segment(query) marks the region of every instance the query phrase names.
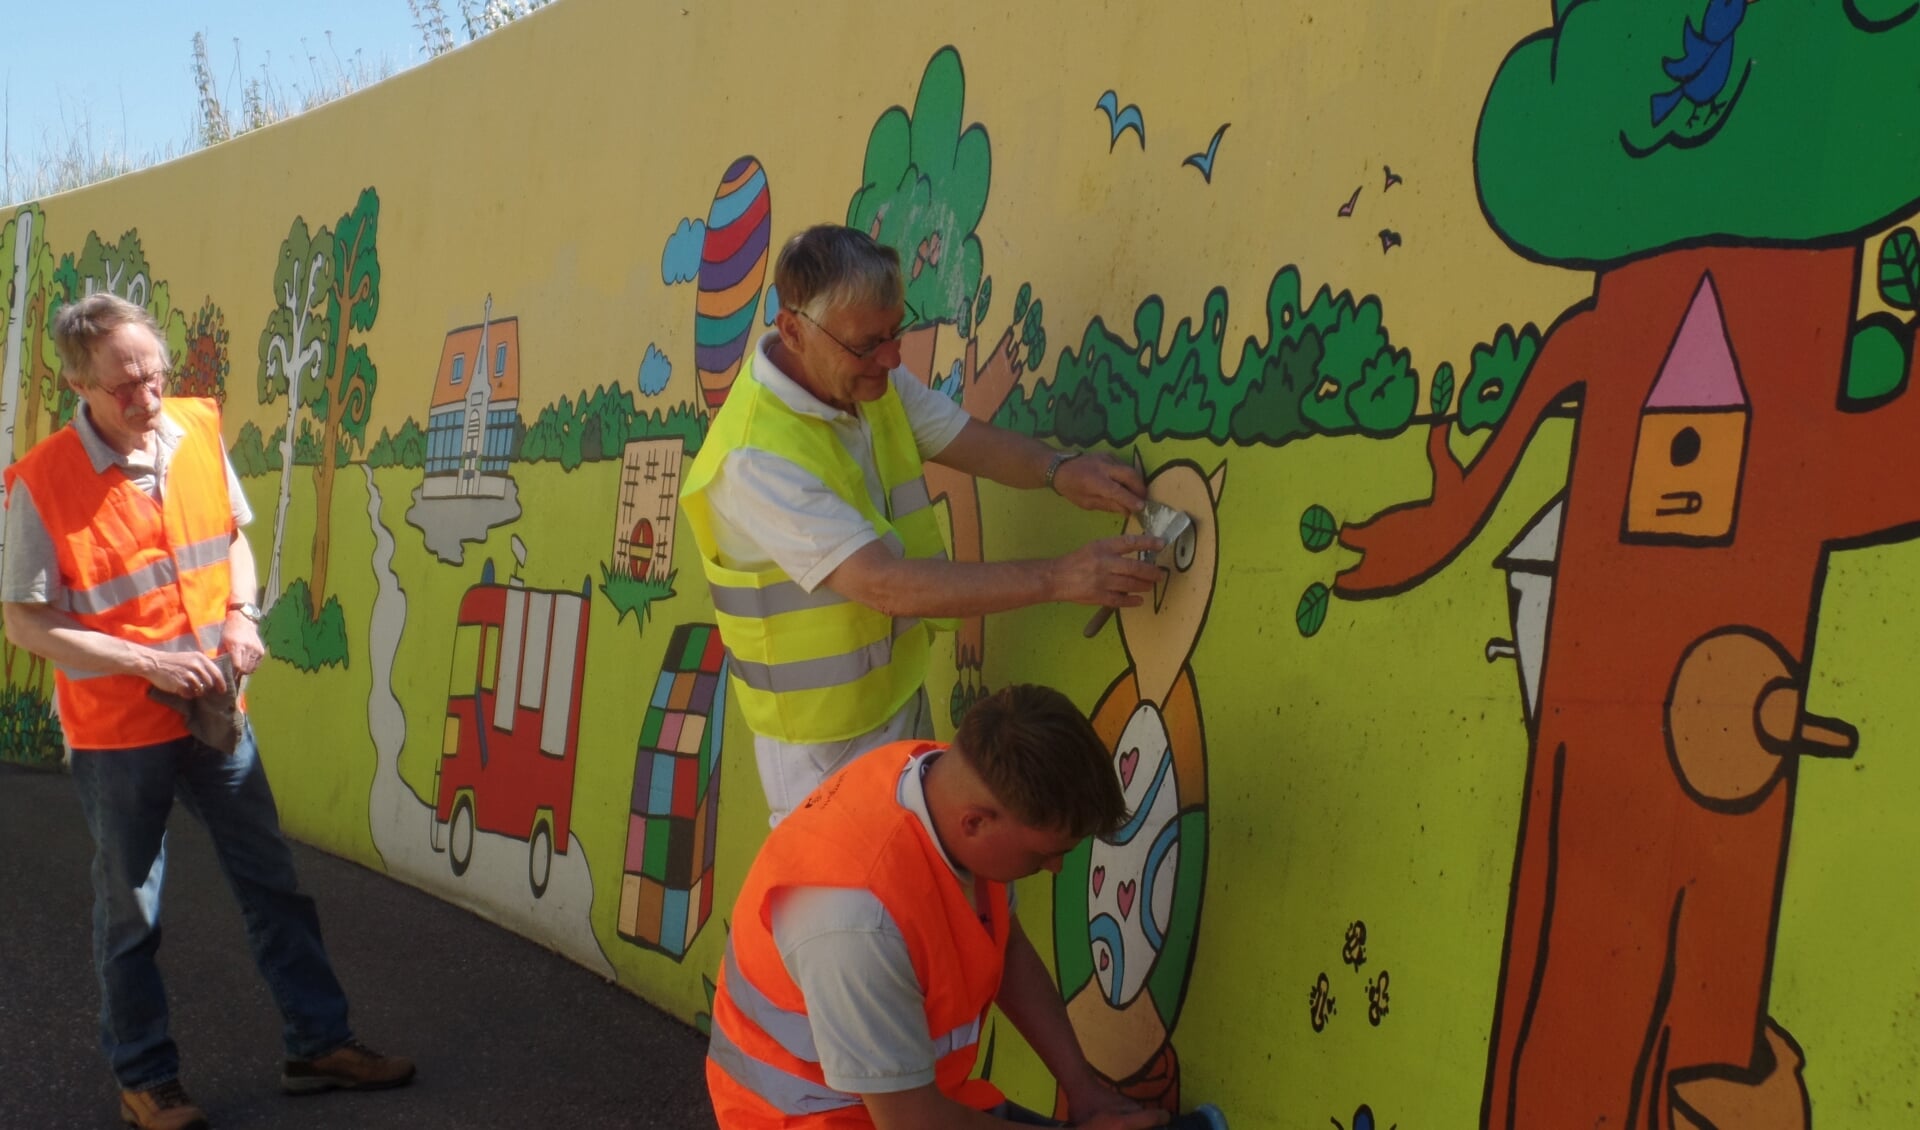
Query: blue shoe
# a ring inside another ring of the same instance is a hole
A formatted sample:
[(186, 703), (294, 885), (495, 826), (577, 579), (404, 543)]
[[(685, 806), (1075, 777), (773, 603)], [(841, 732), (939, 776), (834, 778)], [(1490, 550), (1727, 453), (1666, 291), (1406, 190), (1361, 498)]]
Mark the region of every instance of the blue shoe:
[(1228, 1123), (1222, 1111), (1212, 1104), (1203, 1104), (1189, 1112), (1175, 1117), (1166, 1125), (1168, 1130), (1228, 1130)]

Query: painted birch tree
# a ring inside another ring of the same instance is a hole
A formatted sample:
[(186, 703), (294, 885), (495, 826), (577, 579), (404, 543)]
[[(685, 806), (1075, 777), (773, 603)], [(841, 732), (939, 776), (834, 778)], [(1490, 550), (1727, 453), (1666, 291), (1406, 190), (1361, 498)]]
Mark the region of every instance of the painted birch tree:
[(258, 402), (267, 405), (284, 398), (288, 409), (279, 447), (281, 474), (275, 510), (272, 547), (265, 591), (265, 605), (270, 608), (283, 591), (282, 566), (286, 517), (290, 501), (296, 426), (301, 405), (311, 400), (327, 355), (325, 304), (331, 289), (333, 236), (328, 227), (311, 234), (303, 218), (296, 216), (280, 249), (273, 281), (274, 306), (259, 342)]

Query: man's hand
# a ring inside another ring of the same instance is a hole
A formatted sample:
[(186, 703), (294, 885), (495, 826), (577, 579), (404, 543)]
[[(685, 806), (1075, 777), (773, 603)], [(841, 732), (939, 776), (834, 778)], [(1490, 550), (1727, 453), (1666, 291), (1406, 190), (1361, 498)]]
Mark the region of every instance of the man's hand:
[[(1064, 1078), (1059, 1081), (1066, 1098), (1070, 1117), (1075, 1125), (1089, 1125), (1093, 1119), (1103, 1116), (1122, 1116), (1131, 1115), (1144, 1111), (1141, 1104), (1118, 1093), (1094, 1072), (1090, 1066), (1069, 1079)], [(1139, 1125), (1159, 1125), (1159, 1122), (1150, 1121)]]
[(184, 698), (196, 698), (210, 692), (223, 692), (227, 689), (225, 680), (217, 663), (211, 658), (197, 651), (181, 653), (153, 651), (149, 650), (152, 666), (142, 674), (152, 684), (162, 690)]
[(1141, 559), (1140, 554), (1156, 552), (1165, 546), (1164, 540), (1144, 533), (1111, 537), (1093, 542), (1052, 562), (1052, 599), (1087, 604), (1121, 607), (1137, 606), (1144, 600), (1139, 594), (1150, 591), (1161, 576), (1160, 567), (1150, 561)]
[(265, 649), (259, 637), (257, 625), (250, 619), (236, 610), (228, 613), (224, 624), (222, 650), (231, 656), (236, 673), (241, 676), (250, 675), (264, 658)]
[(1082, 509), (1107, 511), (1126, 514), (1138, 513), (1144, 506), (1146, 499), (1146, 484), (1139, 470), (1104, 453), (1086, 452), (1062, 463), (1056, 472), (1053, 484), (1056, 491)]

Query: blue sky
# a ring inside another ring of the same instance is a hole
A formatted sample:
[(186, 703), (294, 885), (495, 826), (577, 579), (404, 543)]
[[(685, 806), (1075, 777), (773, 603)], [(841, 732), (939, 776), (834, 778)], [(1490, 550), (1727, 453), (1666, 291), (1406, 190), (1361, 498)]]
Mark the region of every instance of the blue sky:
[[(402, 70), (425, 59), (406, 0), (328, 0), (297, 5), (277, 0), (87, 0), (83, 3), (59, 3), (54, 0), (0, 0), (6, 11), (6, 41), (0, 48), (0, 83), (4, 83), (6, 142), (16, 167), (85, 128), (93, 152), (124, 151), (136, 157), (184, 152), (193, 134), (198, 97), (191, 70), (191, 36), (204, 31), (222, 101), (235, 113), (246, 78), (265, 77), (296, 107), (301, 94), (363, 63), (374, 69)], [(457, 45), (464, 42), (456, 0), (441, 0)]]

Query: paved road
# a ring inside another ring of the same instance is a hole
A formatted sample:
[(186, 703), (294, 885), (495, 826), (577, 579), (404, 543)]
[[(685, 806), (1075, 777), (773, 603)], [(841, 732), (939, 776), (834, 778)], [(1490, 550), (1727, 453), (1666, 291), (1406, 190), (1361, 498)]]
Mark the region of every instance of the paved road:
[[(183, 1052), (183, 1081), (220, 1130), (516, 1128), (713, 1130), (703, 1077), (704, 1040), (695, 1030), (531, 942), (384, 876), (296, 843), (295, 853), (303, 884), (317, 899), (334, 964), (353, 1001), (356, 1033), (375, 1048), (412, 1055), (421, 1065), (414, 1085), (391, 1092), (287, 1098), (278, 1091), (279, 1018), (248, 956), (238, 911), (220, 876), (205, 832), (180, 808), (171, 823), (161, 959), (173, 1006), (173, 1030)], [(109, 1130), (118, 1125), (116, 1090), (96, 1044), (97, 987), (90, 958), (90, 843), (69, 778), (0, 765), (0, 1130)]]

